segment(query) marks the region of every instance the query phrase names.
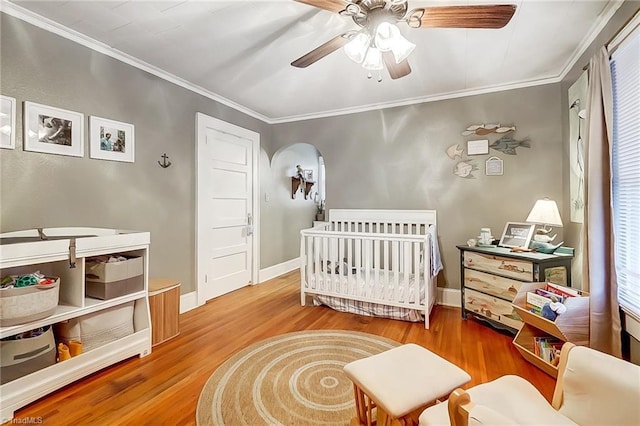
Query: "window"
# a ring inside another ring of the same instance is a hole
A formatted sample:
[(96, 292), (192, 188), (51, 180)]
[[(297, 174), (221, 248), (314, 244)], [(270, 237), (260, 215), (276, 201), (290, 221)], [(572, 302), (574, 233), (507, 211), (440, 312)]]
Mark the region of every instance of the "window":
[(613, 84), (613, 93), (614, 115), (612, 157), (613, 175), (612, 180), (615, 245), (615, 263), (618, 285), (618, 299), (621, 307), (628, 314), (640, 320), (640, 27), (636, 26), (611, 56), (611, 69)]

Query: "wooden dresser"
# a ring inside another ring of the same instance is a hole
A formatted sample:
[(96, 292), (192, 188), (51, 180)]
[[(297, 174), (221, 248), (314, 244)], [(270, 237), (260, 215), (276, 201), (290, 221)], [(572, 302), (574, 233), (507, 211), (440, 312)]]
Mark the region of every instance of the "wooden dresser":
[(511, 252), (509, 248), (495, 247), (471, 247), (459, 244), (460, 257), (462, 318), (466, 319), (469, 314), (494, 326), (515, 333), (521, 328), (523, 323), (517, 311), (513, 308), (512, 303), (523, 283), (532, 282), (547, 281), (570, 286), (571, 280), (571, 262), (573, 249), (567, 248), (558, 249), (557, 254), (527, 253)]

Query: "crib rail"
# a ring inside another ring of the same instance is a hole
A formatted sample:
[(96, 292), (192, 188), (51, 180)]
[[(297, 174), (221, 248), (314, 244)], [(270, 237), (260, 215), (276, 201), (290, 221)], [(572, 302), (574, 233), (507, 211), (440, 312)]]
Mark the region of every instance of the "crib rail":
[(333, 230), (334, 224), (301, 231), (301, 302), (304, 306), (306, 294), (316, 294), (425, 311), (425, 325), (428, 329), (428, 312), (434, 299), (431, 294), (430, 234), (399, 234), (371, 232), (356, 232), (341, 230)]
[(429, 233), (429, 226), (436, 227), (436, 214), (435, 210), (376, 210), (344, 209), (333, 209), (329, 211), (329, 222), (330, 230), (334, 231), (357, 232), (363, 232), (419, 235), (423, 235)]

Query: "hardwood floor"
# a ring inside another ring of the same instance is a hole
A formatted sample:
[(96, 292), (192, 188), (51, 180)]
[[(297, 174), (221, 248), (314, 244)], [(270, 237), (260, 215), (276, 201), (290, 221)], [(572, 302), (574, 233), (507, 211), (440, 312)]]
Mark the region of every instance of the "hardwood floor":
[(503, 334), (472, 320), (462, 321), (459, 308), (436, 306), (432, 313), (430, 330), (424, 330), (424, 324), (366, 317), (337, 312), (325, 307), (300, 306), (298, 270), (256, 286), (247, 287), (216, 299), (180, 316), (181, 335), (155, 347), (152, 354), (144, 358), (132, 358), (76, 382), (47, 396), (16, 412), (15, 418), (40, 417), (46, 425), (77, 425), (81, 424), (114, 425), (120, 424), (187, 425), (195, 424), (195, 411), (200, 391), (207, 379), (224, 360), (243, 347), (271, 336), (300, 330), (343, 329), (371, 333), (406, 343), (417, 343), (444, 357), (467, 371), (473, 379), (469, 386), (491, 380), (506, 374), (517, 374), (531, 381), (547, 399), (551, 399), (555, 380), (524, 360), (512, 345), (512, 336)]

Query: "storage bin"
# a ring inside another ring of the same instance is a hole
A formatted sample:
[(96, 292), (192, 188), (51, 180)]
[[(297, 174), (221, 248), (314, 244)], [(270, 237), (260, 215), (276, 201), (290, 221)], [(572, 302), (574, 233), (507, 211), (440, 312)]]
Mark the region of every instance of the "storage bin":
[(127, 260), (109, 263), (89, 259), (86, 263), (86, 272), (85, 276), (86, 286), (86, 296), (104, 300), (115, 298), (136, 292), (144, 289), (144, 278), (143, 274), (144, 266), (142, 257), (138, 257), (122, 256), (127, 258)]
[(83, 353), (125, 337), (134, 333), (133, 315), (134, 311), (134, 301), (127, 303), (59, 323), (55, 324), (55, 332), (58, 339), (67, 344), (71, 340), (81, 341), (83, 347)]
[(46, 326), (43, 333), (34, 337), (17, 339), (9, 338), (0, 341), (0, 383), (3, 384), (55, 364), (56, 358), (56, 350), (54, 337), (51, 326)]
[(60, 279), (56, 277), (46, 277), (53, 279), (54, 283), (43, 286), (37, 286), (37, 285), (25, 287), (6, 288), (0, 290), (0, 326), (4, 327), (18, 325), (45, 318), (53, 314), (58, 304)]

